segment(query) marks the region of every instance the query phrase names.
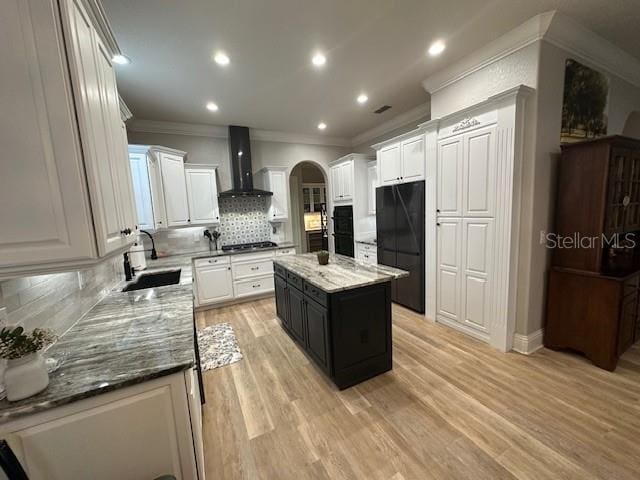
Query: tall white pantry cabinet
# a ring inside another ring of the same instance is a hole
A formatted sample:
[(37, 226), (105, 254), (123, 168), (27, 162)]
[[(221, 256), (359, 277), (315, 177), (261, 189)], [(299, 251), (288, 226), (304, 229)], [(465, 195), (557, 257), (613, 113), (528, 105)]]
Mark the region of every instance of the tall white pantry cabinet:
[(0, 94), (3, 113), (0, 128), (0, 143), (4, 146), (0, 168), (0, 277), (47, 272), (89, 265), (107, 255), (124, 250), (135, 240), (137, 225), (127, 150), (126, 131), (120, 117), (120, 107), (112, 56), (119, 51), (108, 26), (100, 20), (103, 14), (100, 5), (90, 0), (6, 0), (0, 20), (0, 56), (3, 66)]

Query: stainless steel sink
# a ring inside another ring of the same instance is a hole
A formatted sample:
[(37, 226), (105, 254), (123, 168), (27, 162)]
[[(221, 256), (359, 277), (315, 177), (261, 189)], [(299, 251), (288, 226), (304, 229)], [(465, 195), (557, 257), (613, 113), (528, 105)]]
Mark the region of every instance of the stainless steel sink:
[(121, 292), (125, 292), (138, 290), (157, 287), (178, 284), (180, 280), (181, 269), (174, 270), (155, 273), (149, 273), (141, 274), (134, 282), (127, 285)]

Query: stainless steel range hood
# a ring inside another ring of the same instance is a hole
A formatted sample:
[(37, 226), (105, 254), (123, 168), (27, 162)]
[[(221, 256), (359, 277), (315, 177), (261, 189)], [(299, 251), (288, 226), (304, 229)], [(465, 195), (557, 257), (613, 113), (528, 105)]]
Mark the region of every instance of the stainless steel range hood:
[(220, 197), (252, 197), (273, 196), (272, 192), (253, 188), (253, 182), (251, 152), (249, 131), (249, 127), (233, 126), (229, 126), (228, 130), (229, 148), (233, 188), (220, 193)]

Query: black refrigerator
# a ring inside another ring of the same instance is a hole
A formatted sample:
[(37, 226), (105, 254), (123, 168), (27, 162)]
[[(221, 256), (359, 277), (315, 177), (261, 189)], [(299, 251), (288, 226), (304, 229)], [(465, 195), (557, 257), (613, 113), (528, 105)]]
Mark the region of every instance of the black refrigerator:
[(376, 188), (376, 211), (377, 251), (378, 263), (410, 271), (410, 276), (392, 282), (392, 301), (421, 313), (425, 312), (425, 181), (419, 181), (408, 183), (380, 187)]

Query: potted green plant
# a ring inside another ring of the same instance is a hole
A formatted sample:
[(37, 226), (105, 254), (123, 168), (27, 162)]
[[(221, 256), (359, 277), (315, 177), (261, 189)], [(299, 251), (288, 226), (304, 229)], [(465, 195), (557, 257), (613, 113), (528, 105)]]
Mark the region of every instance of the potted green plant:
[(42, 391), (48, 386), (49, 380), (45, 362), (40, 351), (47, 345), (53, 342), (55, 337), (49, 330), (37, 328), (28, 333), (20, 326), (3, 328), (0, 332), (0, 357), (7, 360), (7, 366), (4, 376), (4, 382), (8, 401), (15, 401), (24, 399)]
[(321, 250), (317, 252), (317, 256), (319, 264), (322, 265), (327, 265), (329, 261), (329, 252), (325, 250)]

